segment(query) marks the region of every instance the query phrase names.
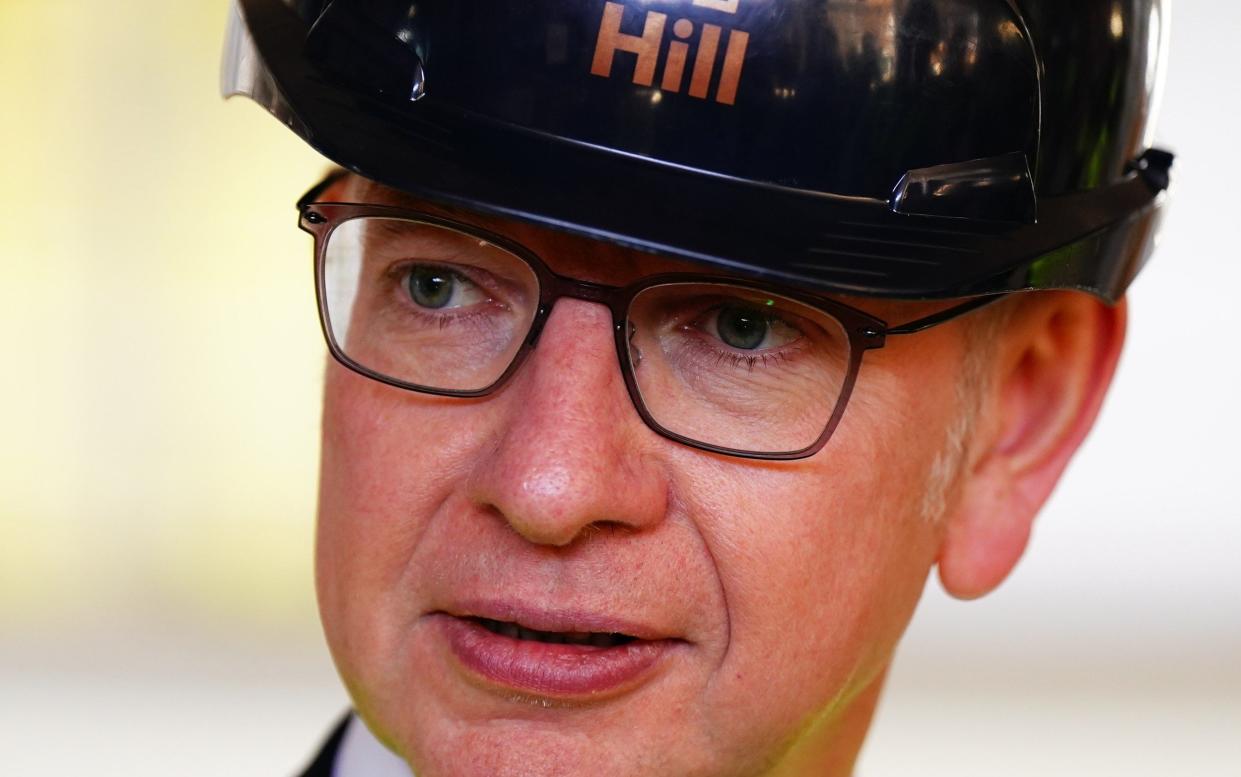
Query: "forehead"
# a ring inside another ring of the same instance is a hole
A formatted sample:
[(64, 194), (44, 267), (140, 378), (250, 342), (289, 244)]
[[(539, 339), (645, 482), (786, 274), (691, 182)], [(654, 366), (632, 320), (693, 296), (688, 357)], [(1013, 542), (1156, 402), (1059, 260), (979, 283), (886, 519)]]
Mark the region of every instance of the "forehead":
[(537, 255), (556, 273), (584, 280), (615, 285), (625, 285), (646, 276), (663, 273), (702, 273), (705, 268), (700, 264), (661, 256), (628, 248), (609, 242), (572, 234), (515, 219), (433, 202), (383, 185), (350, 173), (347, 185), (350, 198), (360, 202), (390, 205), (430, 214), (497, 233), (523, 246)]

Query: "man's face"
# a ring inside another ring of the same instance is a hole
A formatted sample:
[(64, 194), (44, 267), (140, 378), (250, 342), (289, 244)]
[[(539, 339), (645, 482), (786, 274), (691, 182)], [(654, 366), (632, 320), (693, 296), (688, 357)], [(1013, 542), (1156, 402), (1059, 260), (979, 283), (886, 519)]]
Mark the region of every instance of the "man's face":
[[(326, 381), (317, 564), (319, 602), (332, 653), (364, 719), (424, 777), (443, 774), (790, 774), (835, 752), (845, 772), (856, 752), (893, 650), (918, 598), (942, 537), (936, 496), (953, 464), (950, 440), (962, 414), (958, 382), (963, 352), (960, 326), (945, 326), (867, 354), (850, 405), (828, 446), (805, 461), (765, 462), (705, 453), (661, 437), (644, 425), (625, 390), (606, 307), (563, 298), (518, 374), (495, 395), (471, 400), (440, 398), (389, 387), (329, 362)], [(648, 274), (698, 268), (532, 227), (453, 213), (525, 244), (562, 276), (623, 285)], [(856, 304), (890, 321), (921, 312), (915, 305), (868, 301)], [(349, 199), (409, 204), (380, 188), (356, 186)], [(549, 643), (565, 633), (587, 645)]]

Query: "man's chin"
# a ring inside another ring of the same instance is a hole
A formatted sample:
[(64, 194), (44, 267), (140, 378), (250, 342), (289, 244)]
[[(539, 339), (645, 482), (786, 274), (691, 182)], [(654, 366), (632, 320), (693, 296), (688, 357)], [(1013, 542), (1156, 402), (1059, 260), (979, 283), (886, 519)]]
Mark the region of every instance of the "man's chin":
[(577, 732), (545, 724), (507, 719), (455, 727), (451, 732), (440, 736), (420, 737), (413, 743), (408, 760), (417, 777), (544, 777), (574, 775), (605, 775), (623, 777), (661, 773), (641, 768), (642, 763), (651, 763), (644, 747), (631, 739), (628, 743), (616, 742), (605, 732)]

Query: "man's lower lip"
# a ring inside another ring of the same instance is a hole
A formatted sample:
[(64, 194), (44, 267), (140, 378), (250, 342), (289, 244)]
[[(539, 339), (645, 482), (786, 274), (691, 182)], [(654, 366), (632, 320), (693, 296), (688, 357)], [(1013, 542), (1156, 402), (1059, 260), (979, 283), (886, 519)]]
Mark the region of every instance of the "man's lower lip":
[(639, 682), (674, 644), (671, 640), (636, 640), (614, 647), (550, 643), (513, 638), (495, 633), (475, 620), (440, 614), (437, 618), (439, 627), (453, 655), (465, 669), (497, 686), (532, 695), (567, 699), (589, 697), (625, 690)]

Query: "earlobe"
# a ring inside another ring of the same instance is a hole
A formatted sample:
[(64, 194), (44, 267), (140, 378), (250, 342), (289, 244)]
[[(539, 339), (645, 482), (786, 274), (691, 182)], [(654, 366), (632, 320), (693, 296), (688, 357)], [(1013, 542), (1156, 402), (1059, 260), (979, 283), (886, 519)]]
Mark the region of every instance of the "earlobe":
[(1124, 339), (1127, 310), (1124, 301), (1112, 307), (1078, 292), (1055, 292), (1024, 301), (1000, 336), (991, 366), (990, 383), (979, 403), (980, 416), (964, 476), (947, 518), (937, 563), (942, 584), (951, 595), (964, 599), (978, 598), (997, 587), (1016, 566), (1028, 542), (1033, 521), (1093, 424), (1113, 376)]

